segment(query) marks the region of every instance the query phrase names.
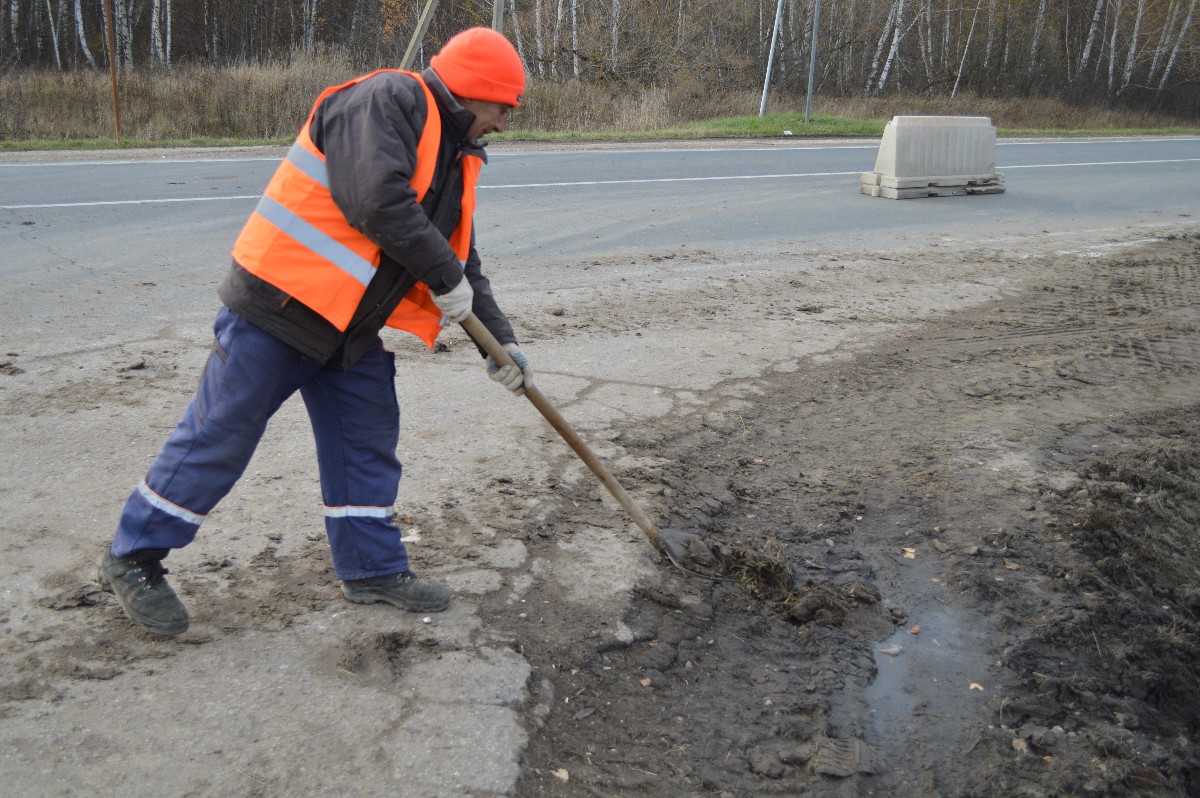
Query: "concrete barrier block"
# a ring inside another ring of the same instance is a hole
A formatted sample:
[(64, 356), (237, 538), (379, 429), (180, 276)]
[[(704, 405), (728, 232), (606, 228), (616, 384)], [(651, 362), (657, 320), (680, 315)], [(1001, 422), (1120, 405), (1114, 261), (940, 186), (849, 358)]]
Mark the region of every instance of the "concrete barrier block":
[(861, 174), (861, 193), (890, 198), (904, 198), (922, 196), (947, 196), (982, 193), (999, 193), (1004, 191), (1003, 177), (995, 170), (995, 148), (996, 130), (988, 117), (922, 116), (897, 116), (886, 125), (877, 156), (874, 172)]

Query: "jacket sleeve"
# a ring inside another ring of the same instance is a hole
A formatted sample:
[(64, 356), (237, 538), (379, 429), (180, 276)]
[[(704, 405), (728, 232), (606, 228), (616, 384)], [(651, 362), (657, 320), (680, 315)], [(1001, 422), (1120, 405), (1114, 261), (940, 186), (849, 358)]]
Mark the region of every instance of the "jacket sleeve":
[(310, 130), (315, 145), (324, 153), (332, 198), (350, 223), (439, 296), (454, 288), (462, 278), (463, 271), (451, 246), (429, 220), (410, 185), (417, 158), (417, 143), (428, 113), (424, 91), (413, 78), (399, 73), (383, 72), (331, 95), (320, 105)]
[[(474, 234), (472, 230), (472, 240), (470, 252), (464, 268), (466, 278), (470, 281), (474, 294), (472, 311), (501, 344), (518, 342), (510, 323), (499, 307), (493, 293), (489, 279), (482, 273), (481, 260), (475, 247)], [(486, 352), (478, 346), (481, 355), (486, 356)]]

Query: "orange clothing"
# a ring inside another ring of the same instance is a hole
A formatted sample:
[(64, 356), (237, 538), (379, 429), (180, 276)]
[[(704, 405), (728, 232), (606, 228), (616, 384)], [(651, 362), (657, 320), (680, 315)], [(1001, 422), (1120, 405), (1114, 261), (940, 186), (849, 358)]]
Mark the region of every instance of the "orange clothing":
[[(325, 155), (317, 149), (310, 134), (311, 121), (321, 103), (332, 94), (388, 70), (379, 70), (326, 90), (320, 96), (285, 160), (281, 163), (234, 245), (233, 257), (244, 269), (292, 296), (344, 333), (380, 263), (381, 247), (352, 226), (331, 196), (325, 169)], [(431, 348), (444, 322), (424, 283), (416, 283), (388, 318), (386, 325), (415, 334)], [(428, 114), (417, 144), (417, 157), (410, 184), (420, 204), (432, 183), (441, 139), (441, 118), (431, 90), (419, 74), (405, 73), (419, 82), (425, 94)], [(470, 251), (472, 217), (475, 205), (475, 189), (482, 160), (476, 155), (462, 154), (463, 177), (462, 217), (448, 240), (460, 263), (465, 263)]]

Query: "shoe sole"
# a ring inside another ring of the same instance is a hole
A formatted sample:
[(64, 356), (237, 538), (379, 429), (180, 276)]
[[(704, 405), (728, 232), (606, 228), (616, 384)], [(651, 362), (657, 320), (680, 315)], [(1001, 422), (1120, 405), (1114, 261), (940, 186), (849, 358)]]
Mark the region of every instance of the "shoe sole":
[(441, 602), (422, 604), (401, 601), (392, 599), (378, 593), (356, 593), (352, 594), (343, 590), (344, 595), (350, 602), (358, 604), (366, 604), (385, 603), (410, 612), (439, 612), (447, 609), (451, 602), (449, 598)]
[(186, 631), (190, 625), (190, 619), (179, 623), (166, 623), (156, 622), (141, 616), (127, 608), (101, 569), (98, 573), (98, 581), (103, 591), (113, 594), (122, 610), (128, 618), (148, 631), (152, 633), (164, 636), (176, 636)]

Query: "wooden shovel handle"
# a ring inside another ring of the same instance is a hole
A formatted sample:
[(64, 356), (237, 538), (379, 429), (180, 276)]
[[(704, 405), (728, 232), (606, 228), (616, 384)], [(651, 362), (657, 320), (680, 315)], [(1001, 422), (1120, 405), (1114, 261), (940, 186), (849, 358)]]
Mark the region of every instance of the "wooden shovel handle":
[[(535, 386), (529, 385), (525, 387), (525, 396), (604, 485), (656, 548), (665, 552), (658, 530), (645, 513), (552, 404)], [(486, 327), (474, 314), (470, 314), (461, 322), (464, 329), (498, 364), (520, 367)]]

